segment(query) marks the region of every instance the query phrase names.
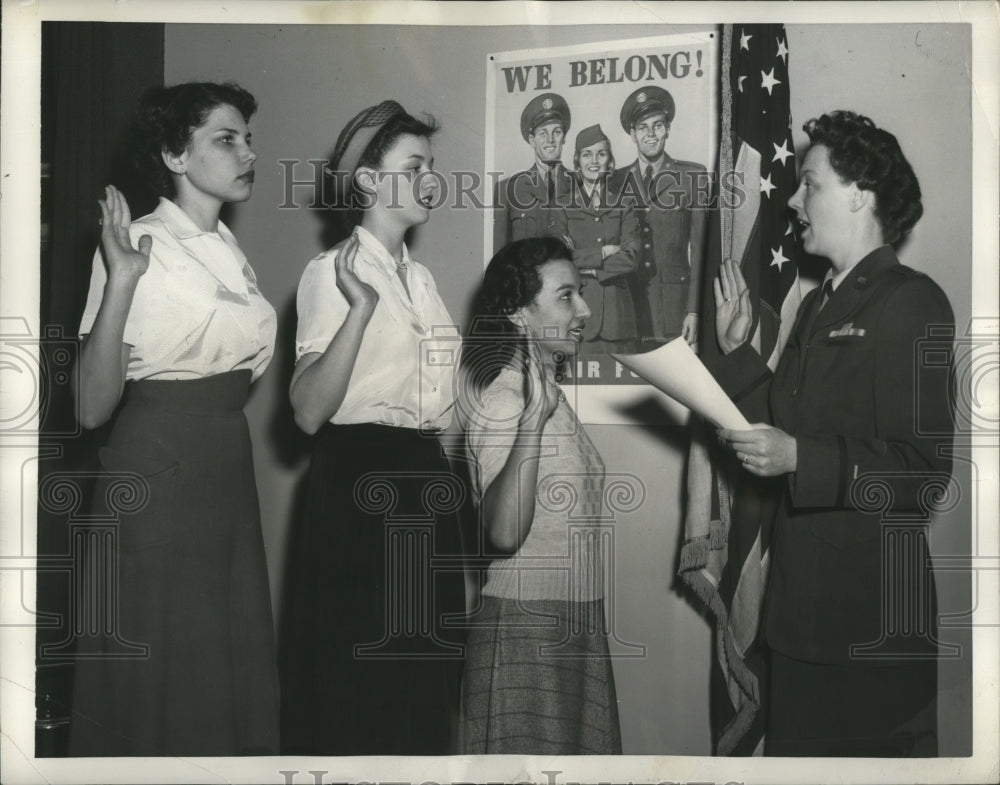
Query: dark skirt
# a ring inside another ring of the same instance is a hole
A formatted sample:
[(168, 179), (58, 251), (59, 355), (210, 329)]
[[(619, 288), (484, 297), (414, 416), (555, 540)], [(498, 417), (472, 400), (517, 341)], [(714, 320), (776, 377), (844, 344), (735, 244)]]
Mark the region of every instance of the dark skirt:
[(582, 603), (555, 600), (517, 601), (483, 595), (481, 610), (471, 619), (462, 692), (461, 747), (462, 754), (521, 754), (525, 755), (620, 754), (622, 750), (616, 693), (606, 634), (602, 600)]
[[(78, 640), (69, 754), (76, 756), (224, 756), (278, 752), (278, 698), (274, 630), (249, 431), (243, 411), (250, 382), (249, 370), (192, 380), (130, 382), (107, 445), (99, 451), (102, 474), (96, 485), (92, 515), (117, 514), (111, 559), (92, 548), (86, 577), (91, 586), (102, 585), (117, 609), (97, 631)], [(117, 570), (92, 575), (99, 565), (115, 565)], [(97, 622), (93, 618), (84, 622), (84, 630)]]
[(457, 512), (467, 491), (441, 452), (439, 441), (415, 430), (370, 424), (341, 426), (327, 425), (317, 435), (308, 480), (305, 514), (290, 546), (290, 578), (281, 636), (282, 732), (284, 754), (349, 755), (441, 755), (450, 753), (461, 671), (464, 606), (463, 562)]
[(934, 659), (905, 662), (897, 665), (819, 664), (800, 661), (772, 652), (771, 658), (765, 742), (765, 754), (770, 756), (853, 757), (932, 757), (937, 755), (937, 719), (936, 715), (937, 663)]

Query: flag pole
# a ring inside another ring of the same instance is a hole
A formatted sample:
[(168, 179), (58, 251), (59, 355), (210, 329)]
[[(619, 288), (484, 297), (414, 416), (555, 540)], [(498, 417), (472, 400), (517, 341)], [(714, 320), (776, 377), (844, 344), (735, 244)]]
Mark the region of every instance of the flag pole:
[(729, 184), (734, 167), (733, 155), (732, 120), (731, 47), (733, 25), (724, 23), (722, 33), (721, 84), (721, 116), (719, 164), (721, 240), (720, 245), (723, 257), (720, 262), (733, 256), (733, 204), (730, 197), (723, 197), (721, 190), (722, 184)]

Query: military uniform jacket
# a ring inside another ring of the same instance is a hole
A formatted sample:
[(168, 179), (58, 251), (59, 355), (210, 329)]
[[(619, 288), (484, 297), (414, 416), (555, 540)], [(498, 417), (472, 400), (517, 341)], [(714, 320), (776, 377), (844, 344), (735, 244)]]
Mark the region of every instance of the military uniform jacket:
[[(602, 193), (602, 203), (596, 206), (591, 205), (579, 181), (575, 181), (571, 204), (550, 213), (549, 233), (561, 239), (568, 238), (572, 243), (574, 264), (582, 271), (591, 271), (596, 277), (585, 276), (583, 295), (591, 311), (583, 332), (584, 340), (631, 340), (637, 337), (633, 304), (623, 276), (636, 271), (640, 239), (636, 212), (630, 205), (612, 206), (607, 205), (606, 188)], [(619, 245), (620, 251), (602, 260), (603, 245)]]
[[(938, 453), (952, 443), (949, 367), (955, 321), (946, 296), (930, 278), (900, 264), (890, 246), (882, 246), (857, 264), (817, 314), (821, 291), (813, 290), (802, 303), (789, 341), (772, 376), (762, 358), (747, 344), (718, 359), (712, 372), (752, 422), (766, 420), (797, 438), (797, 470), (777, 485), (782, 494), (769, 513), (774, 523), (769, 582), (765, 598), (765, 638), (771, 649), (804, 661), (847, 664), (852, 645), (877, 642), (882, 636), (882, 506), (892, 513), (920, 517), (928, 511), (919, 487), (933, 473), (948, 477), (951, 459)], [(927, 572), (922, 590), (915, 575), (906, 588), (910, 600), (920, 596), (920, 623), (934, 631), (933, 580)], [(935, 326), (937, 336), (928, 339), (929, 327)]]
[(648, 284), (647, 293), (652, 320), (653, 337), (663, 339), (679, 335), (684, 317), (699, 310), (706, 235), (706, 218), (711, 196), (711, 182), (706, 168), (699, 164), (666, 157), (664, 165), (654, 176), (650, 193), (645, 192), (639, 160), (613, 174), (609, 183), (612, 202), (630, 203), (635, 207), (639, 225), (641, 244), (636, 282)]
[(570, 175), (560, 163), (554, 168), (554, 198), (550, 205), (547, 182), (540, 174), (536, 166), (500, 181), (497, 185), (494, 195), (494, 253), (507, 244), (517, 240), (548, 235), (551, 211), (566, 203), (573, 187)]

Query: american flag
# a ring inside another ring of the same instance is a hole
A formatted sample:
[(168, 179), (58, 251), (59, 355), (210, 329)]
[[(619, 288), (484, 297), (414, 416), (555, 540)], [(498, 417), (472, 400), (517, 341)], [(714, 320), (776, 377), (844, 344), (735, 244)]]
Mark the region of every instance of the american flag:
[[(724, 257), (738, 260), (749, 288), (754, 311), (752, 343), (773, 370), (802, 297), (796, 280), (799, 252), (787, 201), (795, 191), (797, 179), (790, 117), (787, 40), (783, 25), (724, 25), (722, 40), (721, 133), (719, 164), (719, 210), (710, 230), (702, 312), (704, 325), (702, 355), (707, 365), (720, 351), (715, 339), (712, 282)], [(759, 753), (763, 737), (762, 680), (765, 676), (758, 636), (768, 563), (769, 526), (763, 513), (772, 491), (770, 484), (748, 476), (715, 446), (714, 429), (696, 422), (693, 430), (688, 475), (688, 500), (685, 540), (681, 555), (681, 577), (716, 616), (716, 662), (712, 712), (715, 750), (720, 755)]]

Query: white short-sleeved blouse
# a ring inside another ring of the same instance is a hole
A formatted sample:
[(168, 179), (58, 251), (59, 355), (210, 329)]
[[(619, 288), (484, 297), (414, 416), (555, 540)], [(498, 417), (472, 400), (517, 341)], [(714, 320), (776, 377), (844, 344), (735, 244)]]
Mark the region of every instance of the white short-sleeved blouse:
[[(158, 207), (150, 214), (132, 222), (129, 233), (134, 247), (144, 233), (153, 237), (148, 271), (139, 279), (122, 340), (132, 348), (125, 377), (130, 380), (150, 379), (169, 380), (198, 378), (236, 370), (250, 369), (255, 380), (264, 372), (273, 354), (276, 332), (276, 312), (257, 288), (255, 275), (230, 230), (221, 221), (217, 232), (202, 231), (176, 203), (161, 197)], [(88, 298), (79, 330), (81, 337), (90, 333), (103, 297), (107, 274), (100, 249), (95, 254)]]
[[(404, 244), (403, 251), (409, 297), (397, 273), (394, 258), (374, 235), (358, 226), (359, 247), (355, 259), (355, 274), (376, 289), (380, 299), (364, 333), (344, 401), (330, 421), (335, 424), (376, 423), (408, 428), (443, 429), (450, 425), (454, 395), (454, 375), (458, 364), (460, 343), (457, 329), (439, 295), (431, 272), (410, 257)], [(349, 305), (336, 283), (335, 264), (339, 246), (318, 255), (306, 266), (297, 291), (297, 313), (296, 357), (324, 352), (348, 315)]]

